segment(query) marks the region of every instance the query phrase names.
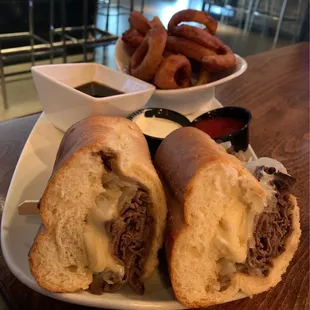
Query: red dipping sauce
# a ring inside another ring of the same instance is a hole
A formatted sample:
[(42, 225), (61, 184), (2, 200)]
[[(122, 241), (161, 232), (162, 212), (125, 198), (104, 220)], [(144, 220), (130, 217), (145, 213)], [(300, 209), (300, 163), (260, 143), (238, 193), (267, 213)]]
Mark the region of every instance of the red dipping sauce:
[(203, 131), (209, 135), (210, 137), (214, 139), (220, 137), (227, 136), (241, 129), (245, 126), (245, 123), (241, 120), (237, 120), (232, 118), (226, 117), (213, 117), (215, 118), (204, 119), (200, 120), (193, 124), (195, 127)]

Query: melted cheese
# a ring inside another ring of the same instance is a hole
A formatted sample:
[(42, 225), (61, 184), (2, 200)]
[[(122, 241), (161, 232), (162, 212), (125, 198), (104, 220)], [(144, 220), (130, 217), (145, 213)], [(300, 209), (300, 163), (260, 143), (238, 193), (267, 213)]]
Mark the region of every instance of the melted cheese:
[[(244, 263), (247, 256), (248, 248), (253, 248), (255, 245), (253, 233), (254, 227), (254, 219), (257, 214), (261, 212), (268, 212), (273, 209), (274, 204), (277, 203), (276, 192), (271, 183), (274, 177), (262, 171), (262, 176), (260, 180), (260, 183), (266, 195), (266, 201), (263, 210), (255, 210), (255, 206), (259, 206), (261, 204), (254, 203), (252, 207), (245, 208), (238, 200), (232, 200), (227, 207), (219, 223), (217, 233), (215, 237), (215, 244), (220, 253), (218, 264), (220, 279), (231, 278), (232, 274), (237, 271), (235, 263)], [(263, 158), (244, 164), (253, 175), (257, 166), (265, 165), (269, 167), (274, 167), (280, 172), (287, 173), (286, 169), (281, 163), (269, 158)]]
[(94, 272), (98, 273), (107, 269), (118, 274), (122, 278), (124, 274), (124, 266), (119, 263), (112, 255), (110, 249), (109, 238), (105, 228), (106, 223), (118, 217), (120, 211), (125, 203), (131, 201), (137, 190), (137, 185), (129, 183), (120, 179), (118, 176), (113, 173), (104, 174), (102, 193), (97, 197), (96, 206), (91, 209), (87, 217), (87, 222), (84, 229), (84, 237), (89, 265), (88, 267)]
[[(248, 247), (255, 247), (253, 233), (254, 218), (258, 212), (254, 208), (246, 207), (236, 199), (227, 206), (220, 221), (215, 239), (215, 244), (224, 259), (236, 263), (243, 263), (247, 256)], [(260, 180), (260, 183), (266, 195), (266, 204), (264, 212), (268, 212), (277, 201), (275, 195), (276, 192), (271, 183), (274, 177), (262, 171), (262, 176)], [(245, 164), (245, 166), (249, 169), (251, 173), (254, 173), (258, 163), (261, 164), (265, 163), (267, 159), (259, 160)], [(273, 163), (273, 166), (282, 171), (286, 171), (282, 164), (271, 159), (268, 159), (269, 164)]]
[(231, 206), (227, 207), (221, 220), (220, 221), (215, 239), (215, 244), (222, 254), (227, 260), (231, 260), (235, 262), (242, 262), (246, 259), (247, 253), (247, 248), (248, 232), (250, 228), (247, 224), (248, 212), (244, 208), (244, 206), (238, 201), (236, 200), (231, 202)]
[(87, 223), (84, 232), (84, 238), (87, 250), (88, 259), (89, 263), (89, 268), (94, 272), (102, 272), (106, 268), (116, 273), (124, 274), (124, 267), (115, 260), (111, 254), (109, 248), (109, 239), (103, 224), (106, 217), (100, 208), (94, 208), (89, 212)]

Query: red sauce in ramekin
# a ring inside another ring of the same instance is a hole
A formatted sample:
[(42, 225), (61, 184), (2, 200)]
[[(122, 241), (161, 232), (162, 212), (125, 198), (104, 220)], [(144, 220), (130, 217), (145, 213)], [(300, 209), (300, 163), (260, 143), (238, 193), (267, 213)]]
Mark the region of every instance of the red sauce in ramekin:
[(225, 117), (216, 117), (214, 118), (204, 119), (200, 120), (195, 123), (194, 124), (195, 127), (203, 131), (209, 135), (210, 137), (214, 139), (220, 137), (227, 136), (241, 129), (246, 125), (243, 121), (231, 118)]

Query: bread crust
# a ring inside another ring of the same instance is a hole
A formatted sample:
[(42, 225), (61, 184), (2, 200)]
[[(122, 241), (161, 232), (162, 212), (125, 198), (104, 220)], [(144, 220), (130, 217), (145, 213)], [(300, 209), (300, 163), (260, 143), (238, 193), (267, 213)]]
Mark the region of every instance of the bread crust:
[[(82, 120), (68, 129), (59, 147), (52, 175), (40, 202), (40, 215), (43, 223), (47, 231), (37, 237), (29, 254), (29, 263), (31, 272), (38, 282), (38, 277), (36, 269), (36, 264), (34, 260), (35, 252), (42, 243), (48, 234), (52, 234), (50, 220), (47, 213), (49, 207), (47, 201), (63, 172), (70, 164), (79, 153), (84, 152), (111, 154), (112, 158), (113, 169), (117, 169), (117, 173), (134, 180), (144, 188), (149, 194), (150, 199), (152, 203), (149, 211), (154, 219), (154, 228), (152, 244), (145, 266), (143, 278), (147, 278), (152, 274), (158, 263), (157, 252), (162, 244), (167, 211), (165, 197), (162, 185), (152, 163), (146, 141), (140, 129), (136, 124), (125, 118), (104, 116), (97, 116)], [(48, 286), (48, 284), (39, 282), (39, 285), (44, 288), (56, 292), (69, 292), (77, 290), (81, 288), (66, 289)]]
[[(231, 300), (240, 289), (249, 296), (263, 292), (276, 285), (287, 268), (297, 248), (300, 236), (299, 211), (295, 197), (291, 196), (291, 199), (294, 205), (293, 216), (293, 225), (294, 231), (288, 238), (286, 242), (286, 251), (274, 260), (274, 267), (271, 271), (269, 277), (256, 277), (237, 272), (232, 278), (230, 287), (223, 292), (222, 296), (218, 292), (212, 297), (201, 296), (200, 300), (189, 300), (187, 297), (189, 293), (183, 290), (181, 286), (177, 281), (178, 275), (175, 266), (176, 262), (181, 259), (176, 253), (179, 244), (186, 235), (189, 230), (194, 230), (189, 215), (189, 205), (191, 197), (191, 193), (195, 185), (200, 182), (199, 178), (202, 170), (213, 165), (215, 163), (221, 163), (225, 165), (234, 167), (239, 173), (245, 175), (247, 180), (262, 198), (264, 198), (264, 193), (259, 183), (237, 158), (227, 154), (223, 147), (218, 145), (204, 133), (194, 128), (181, 128), (170, 134), (163, 142), (160, 146), (155, 156), (155, 165), (161, 176), (167, 198), (168, 210), (167, 225), (165, 243), (168, 266), (171, 281), (176, 298), (187, 307), (205, 307), (215, 304), (225, 302)], [(184, 279), (190, 275), (183, 275)]]

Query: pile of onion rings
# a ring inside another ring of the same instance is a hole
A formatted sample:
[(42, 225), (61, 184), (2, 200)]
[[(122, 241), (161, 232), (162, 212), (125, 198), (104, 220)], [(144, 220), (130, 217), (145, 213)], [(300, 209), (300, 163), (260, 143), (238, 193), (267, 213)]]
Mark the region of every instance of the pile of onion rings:
[[(132, 57), (130, 62), (129, 73), (134, 76), (142, 80), (153, 83), (158, 89), (175, 89), (201, 85), (208, 83), (212, 78), (212, 74), (223, 72), (234, 68), (236, 64), (236, 59), (234, 54), (231, 49), (215, 36), (217, 28), (217, 22), (205, 12), (189, 9), (180, 11), (173, 15), (168, 24), (167, 31), (157, 16), (150, 21), (144, 17), (141, 13), (134, 11), (130, 14), (129, 20), (130, 28), (121, 35), (126, 49)], [(184, 22), (195, 22), (204, 25), (205, 29), (186, 24), (181, 24)], [(193, 82), (195, 74), (196, 67), (196, 81)]]

